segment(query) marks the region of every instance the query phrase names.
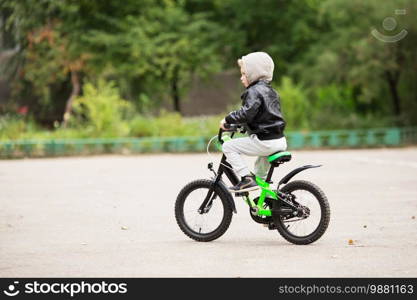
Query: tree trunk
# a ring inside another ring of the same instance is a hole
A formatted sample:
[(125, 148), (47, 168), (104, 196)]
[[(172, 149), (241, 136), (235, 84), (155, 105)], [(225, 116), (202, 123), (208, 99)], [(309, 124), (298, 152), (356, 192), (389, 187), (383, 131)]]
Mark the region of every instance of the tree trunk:
[(397, 87), (398, 85), (399, 73), (398, 71), (393, 73), (386, 71), (386, 76), (390, 91), (393, 103), (394, 112), (397, 117), (401, 114), (401, 100), (399, 96)]
[(71, 71), (71, 75), (72, 91), (67, 101), (64, 114), (63, 116), (62, 127), (66, 128), (71, 112), (74, 99), (79, 95), (80, 89), (79, 77), (76, 71)]
[(180, 100), (179, 92), (178, 87), (178, 69), (175, 69), (173, 79), (172, 78), (171, 94), (173, 101), (174, 110), (177, 112), (181, 113)]

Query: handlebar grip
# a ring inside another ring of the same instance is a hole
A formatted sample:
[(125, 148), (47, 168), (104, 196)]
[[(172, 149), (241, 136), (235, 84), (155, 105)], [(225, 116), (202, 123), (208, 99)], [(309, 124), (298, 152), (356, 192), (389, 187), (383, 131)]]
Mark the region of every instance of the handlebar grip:
[(237, 130), (239, 126), (236, 124), (231, 124), (225, 123), (223, 126), (229, 131), (235, 131)]
[(230, 128), (232, 124), (225, 123), (223, 124), (224, 128), (229, 129), (230, 129)]
[(222, 138), (223, 129), (221, 128), (219, 128), (218, 136), (218, 140), (222, 145), (224, 142)]
[(219, 128), (218, 137), (218, 141), (222, 144), (224, 143), (224, 139), (223, 141), (222, 137), (223, 132), (232, 132), (231, 138), (232, 136), (233, 138), (234, 133), (239, 129), (239, 125), (237, 124), (230, 124), (226, 123), (223, 125), (226, 130), (224, 130), (221, 128)]

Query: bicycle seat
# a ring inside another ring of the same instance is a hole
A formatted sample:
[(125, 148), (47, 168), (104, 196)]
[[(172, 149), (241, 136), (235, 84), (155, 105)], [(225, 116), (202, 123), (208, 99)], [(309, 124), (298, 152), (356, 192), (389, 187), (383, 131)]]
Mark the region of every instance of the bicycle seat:
[(291, 160), (291, 153), (287, 151), (279, 151), (275, 153), (274, 153), (269, 156), (268, 157), (268, 161), (274, 166), (278, 166), (278, 165)]

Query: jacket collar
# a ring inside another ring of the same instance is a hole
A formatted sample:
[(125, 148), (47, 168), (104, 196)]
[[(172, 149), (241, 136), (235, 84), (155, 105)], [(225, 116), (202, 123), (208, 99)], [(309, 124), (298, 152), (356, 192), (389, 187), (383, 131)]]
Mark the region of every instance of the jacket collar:
[(257, 80), (253, 82), (246, 87), (246, 89), (250, 88), (250, 87), (259, 83), (265, 83), (269, 85), (270, 82), (264, 79), (259, 79), (261, 80)]
[(257, 84), (265, 84), (270, 85), (270, 82), (266, 80), (262, 79), (258, 80), (253, 82), (247, 87), (246, 88), (243, 93), (242, 93), (240, 98), (243, 99), (244, 99), (244, 98), (248, 92), (248, 89), (253, 86)]

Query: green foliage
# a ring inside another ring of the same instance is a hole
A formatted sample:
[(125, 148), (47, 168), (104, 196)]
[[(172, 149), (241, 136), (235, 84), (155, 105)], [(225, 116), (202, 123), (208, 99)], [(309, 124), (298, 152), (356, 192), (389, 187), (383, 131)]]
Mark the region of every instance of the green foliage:
[[(100, 137), (100, 138), (117, 137), (178, 137), (183, 136), (190, 137), (194, 136), (199, 137), (203, 136), (210, 137), (216, 134), (218, 130), (219, 122), (224, 115), (205, 117), (182, 118), (180, 114), (164, 112), (158, 117), (147, 117), (140, 115), (136, 115), (127, 120), (115, 122), (115, 118), (108, 115), (99, 122), (90, 122), (86, 120), (75, 122), (76, 126), (71, 128), (57, 128), (51, 131), (39, 129), (34, 121), (29, 122), (18, 117), (13, 118), (5, 117), (0, 117), (0, 140), (31, 139), (62, 139)], [(95, 106), (91, 109), (94, 111), (99, 107), (109, 112), (109, 104), (102, 104), (102, 99), (110, 99), (113, 97), (101, 96), (94, 96), (87, 99), (91, 99), (97, 104), (89, 104)], [(80, 111), (86, 113), (88, 109), (84, 108)], [(74, 117), (70, 122), (74, 122)], [(114, 125), (119, 123), (119, 127)], [(96, 100), (101, 97), (101, 100)]]
[(141, 116), (138, 116), (134, 118), (129, 122), (130, 128), (130, 136), (136, 137), (140, 137), (153, 136), (157, 131), (157, 127), (156, 129), (155, 123), (152, 119)]
[(72, 71), (82, 72), (89, 71), (85, 63), (89, 56), (79, 39), (84, 30), (76, 26), (80, 24), (73, 19), (77, 12), (75, 8), (76, 4), (71, 1), (31, 0), (22, 1), (4, 0), (0, 4), (8, 16), (5, 23), (5, 30), (13, 37), (16, 49), (18, 50), (10, 60), (6, 60), (4, 73), (8, 74), (11, 84), (13, 96), (11, 100), (28, 104), (33, 115), (38, 121), (57, 118), (53, 114), (58, 110), (62, 110), (63, 101), (69, 97), (67, 85), (71, 84), (68, 74)]
[[(14, 49), (15, 53), (11, 60), (5, 60), (0, 52), (2, 78), (7, 75), (13, 91), (10, 101), (17, 106), (27, 105), (34, 120), (13, 118), (3, 122), (2, 138), (15, 138), (19, 136), (56, 137), (208, 135), (215, 134), (220, 116), (193, 119), (183, 118), (178, 114), (163, 112), (158, 116), (149, 116), (167, 100), (179, 102), (190, 87), (193, 77), (207, 78), (221, 71), (236, 67), (236, 59), (252, 51), (267, 51), (275, 61), (274, 83), (282, 99), (282, 106), (288, 130), (352, 128), (393, 125), (417, 125), (417, 92), (415, 85), (417, 78), (417, 25), (414, 14), (417, 8), (417, 2), (413, 0), (384, 1), (376, 0), (308, 0), (300, 1), (214, 0), (124, 0), (91, 1), (85, 0), (2, 0), (0, 16), (4, 25), (0, 33), (0, 51)], [(70, 75), (76, 72), (78, 80), (88, 82), (81, 91), (81, 97), (76, 100), (75, 115), (70, 121), (70, 127), (41, 132), (34, 129), (34, 122), (51, 123), (61, 118), (73, 84)], [(376, 29), (389, 37), (407, 29), (407, 37), (395, 43), (384, 43), (372, 36), (371, 29)], [(398, 24), (394, 31), (385, 30), (381, 24), (386, 17), (394, 17)], [(405, 9), (406, 15), (395, 15), (395, 9)]]
[(0, 3), (9, 12), (7, 21), (8, 29), (16, 38), (21, 50), (18, 54), (21, 62), (12, 73), (15, 81), (14, 89), (15, 99), (22, 100), (27, 90), (32, 90), (42, 112), (42, 107), (59, 106), (63, 102), (55, 103), (65, 84), (70, 83), (68, 72), (75, 71), (92, 79), (105, 78), (117, 81), (123, 97), (135, 103), (140, 111), (147, 111), (152, 104), (158, 107), (165, 98), (180, 99), (189, 88), (193, 76), (205, 77), (222, 70), (222, 35), (228, 30), (210, 19), (210, 14), (206, 12), (190, 13), (185, 9), (185, 1), (127, 0), (122, 3), (117, 0), (100, 1), (68, 0), (59, 1), (49, 0), (37, 1), (33, 0), (23, 1), (5, 0)]
[(103, 80), (99, 80), (97, 84), (87, 83), (83, 86), (84, 93), (82, 97), (78, 97), (74, 102), (73, 107), (74, 113), (70, 118), (70, 127), (77, 128), (82, 128), (89, 133), (91, 137), (111, 137), (124, 136), (128, 135), (129, 129), (127, 123), (123, 120), (130, 115), (133, 108), (131, 104), (120, 98), (119, 91), (112, 82), (107, 83)]
[(304, 91), (301, 86), (294, 84), (290, 77), (283, 77), (280, 86), (276, 88), (281, 99), (281, 109), (285, 120), (287, 124), (286, 128), (287, 130), (298, 129), (307, 129), (309, 126), (309, 122), (313, 121), (310, 119), (311, 110), (311, 105), (308, 100)]
[(34, 118), (20, 116), (18, 115), (7, 114), (0, 116), (0, 140), (13, 140), (22, 139), (28, 136), (33, 136), (35, 132), (41, 131), (39, 127), (33, 119)]
[[(321, 0), (298, 1), (254, 0), (234, 0), (224, 1), (220, 0), (214, 1), (205, 1), (193, 0), (187, 5), (194, 11), (213, 11), (213, 18), (224, 27), (229, 29), (223, 39), (228, 51), (224, 53), (227, 66), (235, 67), (237, 58), (254, 51), (267, 51), (273, 58), (276, 66), (274, 77), (275, 83), (279, 83), (282, 76), (286, 75), (293, 63), (297, 62), (313, 42), (319, 39), (320, 31), (316, 18)], [(213, 3), (211, 8), (209, 2)]]
[(312, 106), (314, 109), (311, 114), (311, 129), (321, 129), (344, 128), (349, 126), (355, 127), (355, 124), (352, 124), (348, 121), (352, 121), (356, 119), (354, 103), (353, 97), (351, 89), (333, 84), (332, 85), (324, 86), (318, 88), (312, 93), (314, 94)]
[(130, 136), (138, 137), (153, 136), (165, 137), (184, 136), (212, 136), (217, 133), (219, 124), (219, 122), (223, 116), (184, 118), (178, 113), (173, 113), (163, 112), (159, 117), (148, 117), (138, 116), (129, 122), (130, 128)]
[[(320, 5), (320, 22), (328, 27), (328, 31), (322, 32), (319, 42), (315, 43), (293, 69), (293, 73), (296, 77), (300, 77), (305, 86), (309, 86), (310, 90), (309, 96), (313, 96), (315, 90), (323, 86), (337, 84), (338, 88), (342, 86), (348, 87), (353, 91), (352, 96), (355, 101), (355, 111), (364, 115), (385, 115), (389, 118), (406, 119), (417, 113), (414, 105), (417, 94), (413, 87), (416, 80), (417, 56), (415, 49), (417, 42), (417, 27), (412, 12), (417, 8), (417, 4), (414, 0), (385, 1), (381, 6), (381, 1), (375, 0), (364, 1), (358, 0), (349, 1), (337, 0), (327, 0)], [(372, 35), (372, 30), (376, 30), (387, 36), (393, 36), (404, 29), (409, 33), (405, 38), (393, 43), (383, 42)], [(394, 17), (398, 24), (394, 31), (388, 31), (381, 26), (386, 17)], [(406, 10), (406, 15), (394, 15), (397, 8)], [(412, 109), (403, 109), (407, 107)]]
[(358, 113), (355, 109), (355, 102), (352, 89), (344, 86), (334, 84), (318, 87), (310, 92), (311, 96), (308, 96), (307, 90), (300, 85), (295, 84), (289, 77), (283, 77), (281, 84), (276, 88), (281, 98), (282, 111), (287, 124), (286, 131), (303, 130), (346, 129), (353, 129), (394, 126), (396, 120), (393, 118), (374, 113)]
[(205, 77), (221, 70), (219, 55), (219, 50), (221, 35), (225, 30), (213, 22), (209, 21), (206, 13), (189, 14), (185, 11), (182, 2), (164, 1), (158, 6), (149, 6), (138, 12), (117, 19), (109, 18), (114, 28), (110, 31), (105, 28), (90, 29), (84, 36), (85, 42), (93, 52), (99, 52), (93, 59), (96, 65), (101, 67), (107, 76), (120, 78), (123, 87), (122, 94), (128, 98), (137, 100), (140, 108), (149, 104), (145, 102), (149, 97), (137, 96), (140, 95), (151, 95), (155, 98), (178, 97), (180, 98), (189, 87), (193, 75)]

